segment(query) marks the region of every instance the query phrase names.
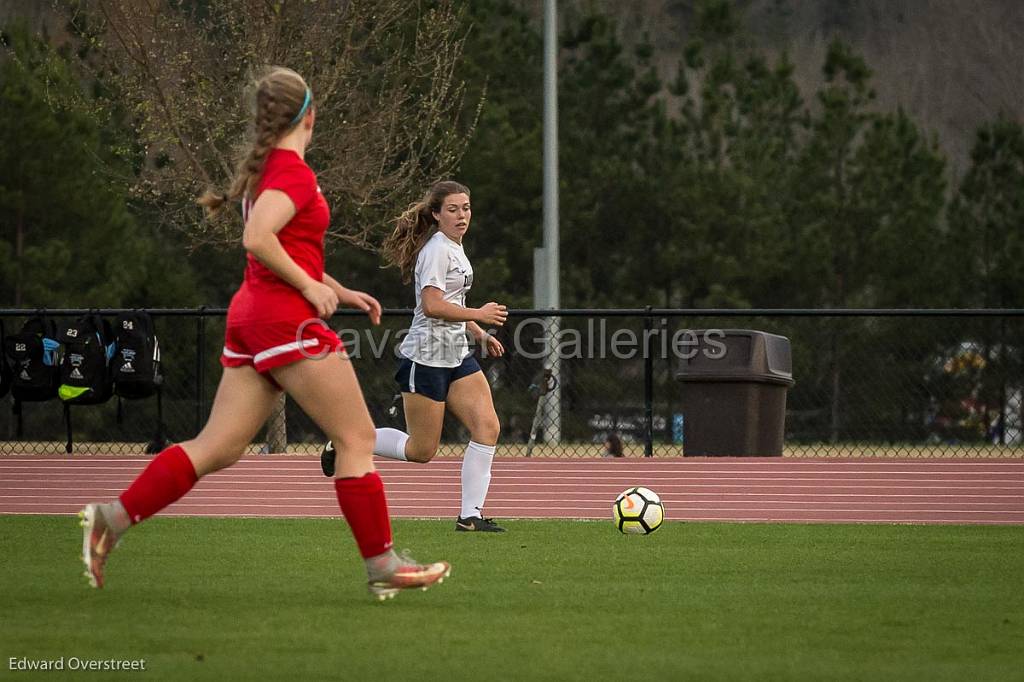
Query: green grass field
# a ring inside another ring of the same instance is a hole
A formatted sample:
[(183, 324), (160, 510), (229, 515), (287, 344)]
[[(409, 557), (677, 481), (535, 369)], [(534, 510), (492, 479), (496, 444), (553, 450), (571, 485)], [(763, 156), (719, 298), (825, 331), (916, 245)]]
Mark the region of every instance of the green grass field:
[[(106, 590), (88, 590), (79, 563), (80, 535), (72, 517), (0, 517), (3, 557), (0, 568), (0, 678), (174, 679), (179, 680), (312, 679), (603, 680), (611, 677), (642, 680), (1024, 680), (1024, 527), (1010, 527), (668, 523), (651, 537), (622, 536), (607, 522), (509, 521), (506, 535), (455, 534), (449, 521), (396, 521), (396, 546), (413, 548), (418, 559), (448, 558), (453, 564), (452, 578), (429, 592), (406, 593), (384, 604), (370, 601), (354, 543), (341, 520), (154, 519), (129, 534), (110, 562)], [(146, 672), (92, 673), (9, 673), (9, 658), (52, 659), (146, 659)]]

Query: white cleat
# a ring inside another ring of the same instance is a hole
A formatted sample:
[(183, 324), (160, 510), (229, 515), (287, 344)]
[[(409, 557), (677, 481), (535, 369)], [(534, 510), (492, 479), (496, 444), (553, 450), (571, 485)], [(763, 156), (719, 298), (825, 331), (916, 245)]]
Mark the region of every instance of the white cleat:
[(116, 546), (119, 539), (107, 524), (98, 504), (90, 503), (78, 513), (80, 520), (80, 525), (83, 529), (83, 537), (82, 560), (85, 566), (84, 576), (89, 579), (89, 584), (95, 588), (102, 588), (104, 583), (104, 567), (109, 554)]
[(435, 584), (440, 584), (450, 575), (451, 567), (447, 562), (439, 562), (423, 565), (416, 563), (405, 555), (402, 562), (394, 572), (386, 579), (369, 581), (368, 586), (370, 593), (380, 601), (394, 598), (401, 590), (412, 589), (418, 589), (425, 591)]

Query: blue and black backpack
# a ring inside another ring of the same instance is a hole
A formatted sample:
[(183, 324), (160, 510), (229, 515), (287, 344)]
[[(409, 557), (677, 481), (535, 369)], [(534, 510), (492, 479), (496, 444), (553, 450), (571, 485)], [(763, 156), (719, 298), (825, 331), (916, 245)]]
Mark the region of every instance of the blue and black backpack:
[(13, 375), (12, 371), (5, 352), (4, 347), (5, 332), (2, 319), (0, 321), (0, 398), (6, 395), (9, 391)]
[(16, 402), (26, 402), (45, 401), (56, 397), (59, 383), (60, 344), (57, 339), (56, 326), (53, 321), (41, 316), (33, 316), (26, 321), (18, 333), (6, 336), (3, 341), (3, 352), (10, 364), (11, 375), (10, 390)]
[(63, 346), (63, 352), (60, 364), (60, 381), (57, 394), (66, 405), (91, 405), (106, 402), (113, 395), (113, 383), (110, 367), (115, 348), (115, 341), (109, 322), (98, 315), (91, 314), (80, 317), (62, 331), (59, 338)]

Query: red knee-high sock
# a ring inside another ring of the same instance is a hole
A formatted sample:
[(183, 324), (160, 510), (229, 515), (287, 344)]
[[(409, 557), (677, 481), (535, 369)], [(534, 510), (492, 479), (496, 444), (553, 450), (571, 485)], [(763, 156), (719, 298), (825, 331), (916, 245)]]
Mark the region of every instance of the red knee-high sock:
[(179, 499), (191, 489), (198, 479), (194, 466), (183, 449), (178, 445), (173, 445), (157, 455), (119, 498), (132, 523), (136, 524), (160, 511)]
[(392, 547), (392, 536), (387, 504), (382, 482), (378, 473), (375, 471), (358, 478), (343, 478), (335, 480), (336, 493), (341, 510), (353, 533), (363, 558), (368, 558), (380, 555)]

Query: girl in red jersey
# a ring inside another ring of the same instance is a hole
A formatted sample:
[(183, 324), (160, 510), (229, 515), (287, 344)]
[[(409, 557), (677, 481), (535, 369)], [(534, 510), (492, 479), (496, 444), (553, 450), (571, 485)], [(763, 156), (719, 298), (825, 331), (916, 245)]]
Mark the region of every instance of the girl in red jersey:
[(245, 226), (242, 241), (248, 255), (243, 284), (233, 298), (228, 311), (225, 344), (221, 361), (224, 369), (208, 421), (198, 437), (162, 451), (116, 501), (88, 504), (80, 513), (84, 529), (83, 556), (87, 576), (94, 587), (103, 587), (105, 562), (123, 532), (184, 496), (202, 476), (234, 464), (261, 428), (284, 389), (335, 443), (340, 456), (334, 484), (339, 505), (365, 561), (371, 594), (383, 600), (406, 588), (425, 588), (444, 579), (451, 570), (446, 561), (422, 565), (394, 552), (384, 488), (373, 464), (374, 429), (355, 374), (338, 337), (319, 320), (329, 318), (339, 305), (360, 308), (378, 325), (382, 310), (373, 296), (346, 288), (324, 272), (323, 238), (329, 222), (329, 208), (303, 155), (311, 139), (316, 115), (312, 92), (297, 72), (275, 67), (257, 83), (253, 138), (227, 193), (207, 192), (198, 202), (214, 215), (229, 201), (244, 199)]

